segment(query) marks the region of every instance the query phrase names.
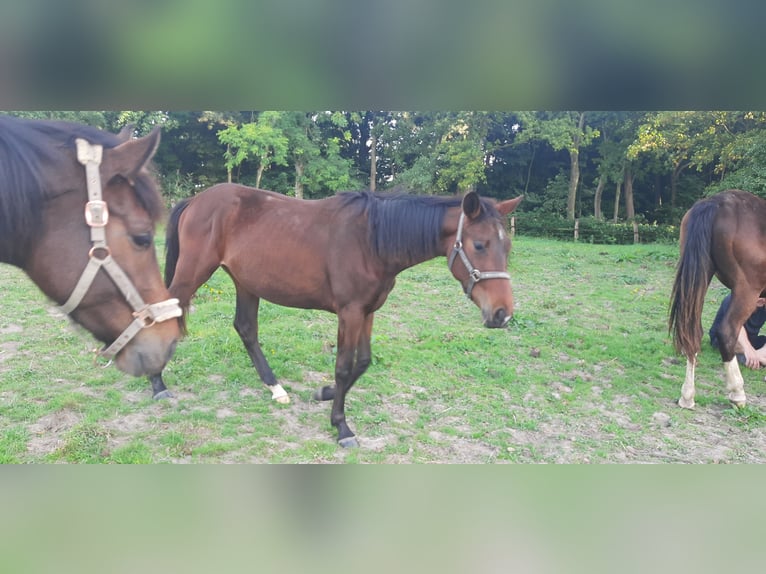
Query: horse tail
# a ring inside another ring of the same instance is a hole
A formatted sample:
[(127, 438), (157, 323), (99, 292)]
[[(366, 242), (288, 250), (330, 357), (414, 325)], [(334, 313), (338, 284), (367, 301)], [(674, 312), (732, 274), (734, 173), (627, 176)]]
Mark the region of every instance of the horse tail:
[(671, 297), (668, 327), (673, 336), (675, 350), (691, 360), (699, 352), (703, 335), (701, 320), (704, 299), (715, 269), (711, 253), (711, 245), (713, 225), (719, 203), (711, 200), (698, 201), (686, 214), (681, 224), (680, 255)]
[[(180, 218), (182, 214), (189, 205), (192, 198), (186, 198), (175, 205), (170, 212), (166, 229), (165, 254), (165, 262), (164, 279), (166, 287), (170, 287), (174, 278), (177, 264), (180, 254), (179, 225)], [(179, 319), (179, 324), (184, 335), (186, 331), (186, 316), (189, 306), (182, 303), (183, 315)]]

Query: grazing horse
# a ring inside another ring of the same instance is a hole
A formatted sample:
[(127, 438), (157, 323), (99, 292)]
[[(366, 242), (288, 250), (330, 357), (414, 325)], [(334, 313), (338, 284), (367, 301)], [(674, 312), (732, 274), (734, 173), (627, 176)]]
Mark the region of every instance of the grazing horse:
[(46, 295), (61, 305), (60, 309), (106, 345), (100, 354), (113, 360), (120, 370), (134, 376), (149, 376), (156, 396), (163, 396), (166, 390), (159, 375), (171, 356), (180, 335), (178, 319), (182, 313), (177, 301), (170, 299), (161, 275), (153, 243), (155, 224), (164, 210), (161, 197), (147, 167), (159, 143), (159, 128), (144, 138), (131, 140), (129, 130), (116, 135), (74, 123), (23, 119), (0, 115), (0, 261), (21, 268)]
[(323, 386), (313, 397), (318, 400), (333, 400), (331, 422), (337, 430), (340, 446), (357, 446), (356, 438), (345, 420), (345, 398), (348, 391), (370, 364), (373, 317), (395, 285), (395, 276), (405, 269), (438, 256), (448, 256), (449, 267), (467, 295), (481, 310), (486, 327), (505, 327), (513, 313), (513, 298), (507, 266), (511, 242), (505, 231), (505, 216), (516, 208), (522, 197), (496, 202), (471, 192), (460, 198), (350, 192), (319, 200), (301, 200), (236, 184), (220, 184), (176, 205), (170, 213), (167, 231), (165, 280), (171, 295), (178, 298), (186, 311), (194, 293), (221, 266), (232, 278), (237, 292), (234, 325), (262, 381), (271, 389), (273, 398), (284, 403), (290, 400), (266, 361), (258, 340), (258, 311), (261, 298), (283, 306), (324, 310), (338, 315), (337, 351), (334, 386)]
[(701, 316), (705, 295), (714, 274), (732, 292), (731, 304), (721, 323), (718, 334), (729, 400), (736, 406), (744, 406), (746, 402), (744, 383), (735, 354), (738, 333), (749, 316), (755, 311), (758, 298), (766, 292), (766, 201), (741, 190), (729, 190), (694, 203), (682, 220), (680, 232), (680, 257), (671, 297), (669, 328), (673, 335), (675, 349), (687, 357), (686, 374), (678, 404), (684, 408), (693, 408), (695, 404), (694, 370), (703, 334)]

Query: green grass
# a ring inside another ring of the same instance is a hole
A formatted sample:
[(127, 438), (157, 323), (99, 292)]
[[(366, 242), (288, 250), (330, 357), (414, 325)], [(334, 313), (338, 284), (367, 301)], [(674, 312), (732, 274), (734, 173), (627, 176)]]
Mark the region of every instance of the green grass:
[[(197, 293), (188, 333), (165, 372), (165, 382), (176, 397), (169, 401), (152, 402), (148, 382), (93, 365), (91, 336), (49, 312), (50, 304), (19, 271), (5, 265), (0, 270), (3, 295), (0, 325), (0, 462), (154, 463), (193, 462), (363, 463), (490, 462), (766, 462), (766, 389), (762, 372), (743, 370), (750, 405), (737, 411), (726, 402), (720, 357), (704, 342), (697, 373), (697, 410), (690, 412), (675, 407), (684, 373), (684, 359), (675, 355), (667, 334), (668, 301), (678, 248), (652, 245), (602, 246), (517, 237), (509, 265), (517, 308), (510, 328), (492, 331), (482, 327), (479, 310), (466, 299), (441, 258), (402, 272), (391, 295), (374, 320), (372, 365), (347, 397), (347, 417), (362, 446), (355, 450), (338, 449), (329, 419), (330, 404), (311, 400), (313, 389), (332, 382), (337, 323), (333, 314), (261, 304), (260, 338), (265, 355), (293, 401), (287, 406), (277, 405), (260, 382), (233, 328), (234, 290), (228, 276), (219, 271)], [(703, 324), (708, 327), (726, 290), (715, 280), (707, 295)]]

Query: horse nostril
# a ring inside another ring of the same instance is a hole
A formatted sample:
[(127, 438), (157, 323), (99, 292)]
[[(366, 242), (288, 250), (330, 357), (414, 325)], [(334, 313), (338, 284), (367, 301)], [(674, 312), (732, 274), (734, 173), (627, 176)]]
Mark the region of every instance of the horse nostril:
[(504, 308), (500, 308), (495, 311), (494, 317), (494, 323), (504, 326), (509, 321), (511, 317)]

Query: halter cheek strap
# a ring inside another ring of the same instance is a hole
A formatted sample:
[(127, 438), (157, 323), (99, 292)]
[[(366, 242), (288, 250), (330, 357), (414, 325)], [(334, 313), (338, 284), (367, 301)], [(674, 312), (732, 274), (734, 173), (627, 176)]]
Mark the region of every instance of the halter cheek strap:
[(77, 308), (91, 286), (101, 268), (105, 270), (133, 310), (134, 320), (112, 344), (98, 353), (102, 356), (110, 360), (121, 350), (144, 328), (183, 315), (177, 299), (173, 298), (153, 304), (146, 304), (132, 282), (112, 256), (106, 240), (105, 229), (109, 219), (108, 207), (102, 196), (99, 167), (102, 159), (102, 146), (91, 144), (85, 140), (76, 138), (77, 160), (85, 166), (88, 198), (85, 208), (85, 220), (89, 227), (92, 246), (89, 252), (89, 260), (68, 300), (59, 309), (67, 315)]
[(489, 279), (502, 279), (511, 280), (510, 273), (498, 271), (492, 271), (482, 272), (473, 266), (467, 256), (463, 248), (462, 236), (465, 214), (461, 212), (459, 219), (455, 243), (448, 259), (448, 267), (451, 271), (455, 258), (459, 255), (469, 275), (469, 283), (464, 287), (464, 291), (467, 297), (471, 298), (471, 293), (476, 283), (482, 280)]

